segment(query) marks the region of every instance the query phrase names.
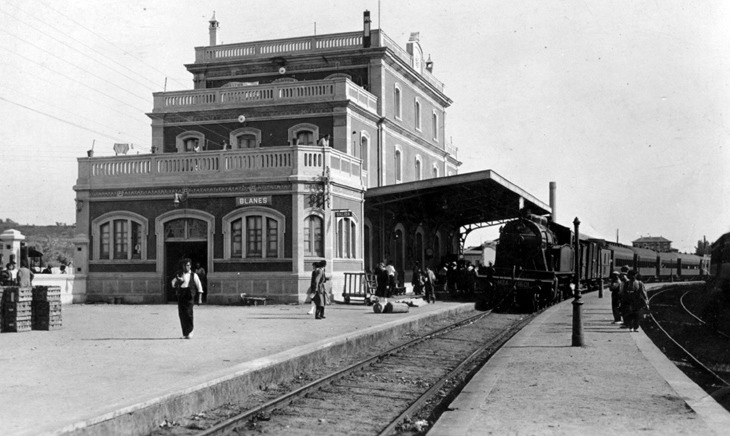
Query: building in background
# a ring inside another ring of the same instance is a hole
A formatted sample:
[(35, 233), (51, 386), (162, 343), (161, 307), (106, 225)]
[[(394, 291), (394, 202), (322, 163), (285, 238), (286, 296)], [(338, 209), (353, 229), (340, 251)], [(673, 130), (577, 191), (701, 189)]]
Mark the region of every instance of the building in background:
[(660, 236), (658, 237), (649, 236), (645, 237), (642, 237), (631, 242), (633, 247), (650, 249), (659, 252), (669, 252), (673, 251), (671, 245), (671, 241), (670, 241)]

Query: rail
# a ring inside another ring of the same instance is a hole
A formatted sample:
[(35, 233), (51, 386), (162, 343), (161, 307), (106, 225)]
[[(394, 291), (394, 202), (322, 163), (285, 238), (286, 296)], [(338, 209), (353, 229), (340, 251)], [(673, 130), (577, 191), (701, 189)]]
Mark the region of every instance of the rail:
[(153, 93), (154, 102), (153, 113), (211, 109), (229, 106), (239, 108), (243, 105), (313, 102), (350, 100), (372, 113), (377, 114), (377, 97), (367, 91), (346, 78), (335, 78), (323, 80), (295, 82), (275, 83), (237, 87), (179, 91)]
[(331, 175), (334, 179), (349, 185), (361, 186), (367, 175), (361, 169), (361, 159), (329, 147), (300, 146), (282, 146), (243, 150), (205, 151), (197, 153), (171, 153), (85, 158), (78, 158), (80, 184), (87, 182), (97, 185), (118, 184), (153, 184), (157, 180), (163, 179), (170, 181), (165, 176), (182, 178), (194, 175), (217, 175), (216, 180), (246, 179), (260, 177), (270, 178), (295, 176), (316, 177), (323, 175), (325, 165), (330, 168)]

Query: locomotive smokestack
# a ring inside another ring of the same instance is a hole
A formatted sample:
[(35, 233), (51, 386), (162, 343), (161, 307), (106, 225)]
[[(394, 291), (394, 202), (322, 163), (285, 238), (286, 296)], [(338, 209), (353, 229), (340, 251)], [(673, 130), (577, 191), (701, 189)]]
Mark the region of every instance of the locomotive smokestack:
[(556, 191), (556, 182), (549, 182), (549, 199), (551, 211), (551, 218), (553, 222), (557, 222), (557, 214)]

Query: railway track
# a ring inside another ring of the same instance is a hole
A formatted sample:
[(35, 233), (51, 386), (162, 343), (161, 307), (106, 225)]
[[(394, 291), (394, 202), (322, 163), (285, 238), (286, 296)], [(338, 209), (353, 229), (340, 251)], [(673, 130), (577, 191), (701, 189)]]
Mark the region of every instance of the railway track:
[(730, 338), (724, 334), (708, 327), (706, 322), (698, 315), (687, 301), (690, 294), (699, 291), (702, 285), (689, 289), (672, 287), (650, 292), (651, 323), (644, 322), (644, 329), (653, 341), (674, 363), (707, 392), (711, 394), (730, 387)]
[(256, 406), (231, 407), (204, 413), (190, 419), (182, 425), (170, 425), (166, 430), (158, 430), (152, 435), (196, 435), (200, 436), (258, 434), (294, 435), (307, 434), (330, 435), (388, 435), (406, 431), (411, 434), (424, 432), (470, 377), (498, 348), (532, 319), (533, 315), (498, 314), (490, 312), (483, 312), (409, 340), (394, 347), (378, 351), (355, 361), (333, 366), (310, 378), (305, 376), (259, 395)]

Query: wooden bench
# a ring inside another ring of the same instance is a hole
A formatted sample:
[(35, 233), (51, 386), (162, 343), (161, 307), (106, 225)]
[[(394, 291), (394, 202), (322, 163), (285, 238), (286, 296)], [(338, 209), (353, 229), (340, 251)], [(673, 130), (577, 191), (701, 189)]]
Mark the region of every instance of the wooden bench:
[(252, 306), (250, 305), (256, 306), (260, 303), (261, 303), (265, 306), (270, 299), (263, 297), (253, 296), (249, 296), (244, 293), (240, 295), (242, 304), (248, 306)]

